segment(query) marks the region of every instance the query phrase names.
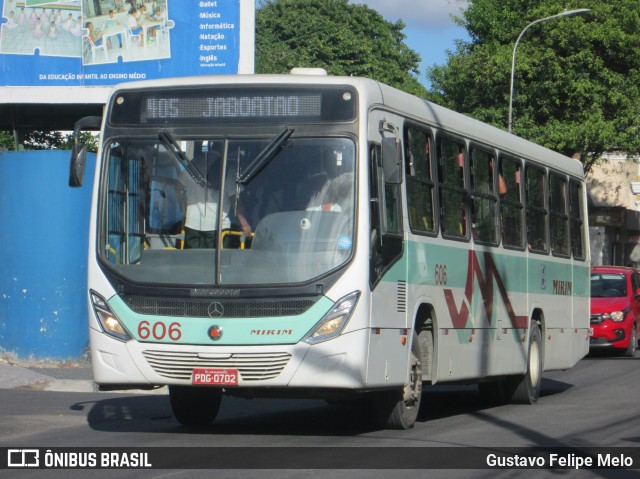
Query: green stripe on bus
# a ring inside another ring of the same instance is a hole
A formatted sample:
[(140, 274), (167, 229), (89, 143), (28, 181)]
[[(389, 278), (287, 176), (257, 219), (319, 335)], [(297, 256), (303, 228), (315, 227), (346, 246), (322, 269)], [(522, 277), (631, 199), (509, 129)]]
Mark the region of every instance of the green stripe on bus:
[[(247, 318), (214, 318), (176, 317), (157, 315), (146, 315), (134, 312), (116, 295), (109, 300), (109, 306), (135, 339), (139, 341), (156, 343), (206, 345), (249, 345), (294, 344), (300, 341), (331, 308), (335, 303), (323, 296), (304, 313), (296, 316)], [(222, 335), (218, 340), (212, 340), (207, 332), (213, 325), (221, 327)]]
[[(525, 253), (512, 254), (502, 253), (496, 249), (489, 252), (497, 270), (510, 292), (521, 293), (528, 291), (533, 294), (561, 294), (579, 297), (588, 297), (589, 285), (589, 265), (556, 258), (550, 255), (545, 257), (533, 254), (527, 257)], [(440, 286), (445, 284), (450, 288), (465, 288), (469, 269), (469, 248), (460, 248), (450, 245), (437, 244), (426, 242), (406, 241), (405, 246), (405, 257), (396, 263), (383, 277), (383, 281), (388, 282), (406, 281), (411, 285)], [(476, 257), (482, 271), (485, 271), (485, 250), (475, 250)]]

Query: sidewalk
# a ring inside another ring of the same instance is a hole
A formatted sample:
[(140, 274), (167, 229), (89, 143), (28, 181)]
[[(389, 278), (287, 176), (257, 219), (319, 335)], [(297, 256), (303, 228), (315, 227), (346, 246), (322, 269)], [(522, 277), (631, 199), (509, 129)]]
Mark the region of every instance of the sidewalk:
[[(24, 362), (11, 359), (0, 355), (0, 389), (23, 389), (64, 392), (98, 392), (98, 387), (93, 383), (91, 366), (89, 362), (52, 362), (42, 363), (35, 361)], [(152, 391), (142, 390), (110, 391), (134, 394), (159, 394), (166, 393), (166, 386)]]
[(4, 358), (0, 358), (0, 389), (23, 389), (76, 392), (93, 392), (98, 389), (94, 386), (90, 364), (79, 364), (67, 365), (63, 363), (56, 367), (52, 364), (41, 366), (22, 365)]

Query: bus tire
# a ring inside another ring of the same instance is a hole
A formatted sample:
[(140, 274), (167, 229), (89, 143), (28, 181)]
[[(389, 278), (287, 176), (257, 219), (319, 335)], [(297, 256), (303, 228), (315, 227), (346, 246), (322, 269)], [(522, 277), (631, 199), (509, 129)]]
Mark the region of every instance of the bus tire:
[(202, 427), (210, 425), (216, 418), (221, 402), (222, 392), (221, 388), (185, 386), (169, 386), (169, 396), (173, 414), (177, 421), (184, 426), (195, 427)]
[(530, 327), (527, 360), (527, 372), (523, 375), (510, 378), (510, 388), (513, 392), (511, 398), (511, 403), (532, 404), (536, 403), (540, 395), (542, 378), (543, 364), (543, 352), (541, 331), (538, 323), (534, 321)]
[(409, 381), (401, 390), (384, 391), (374, 393), (374, 412), (379, 425), (388, 429), (399, 429), (404, 430), (412, 428), (415, 424), (419, 411), (422, 394), (422, 369), (420, 344), (418, 340), (417, 334), (414, 333), (410, 357), (410, 362)]

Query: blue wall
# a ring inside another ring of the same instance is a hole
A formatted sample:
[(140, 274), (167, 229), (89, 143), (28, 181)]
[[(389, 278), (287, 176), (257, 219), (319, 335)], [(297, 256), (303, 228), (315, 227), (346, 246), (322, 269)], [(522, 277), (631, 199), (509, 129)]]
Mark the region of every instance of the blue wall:
[(24, 359), (76, 360), (81, 358), (88, 344), (87, 298), (86, 289), (89, 212), (95, 162), (95, 154), (88, 157), (85, 184), (81, 189), (68, 187), (70, 151), (0, 152), (0, 259), (0, 350)]

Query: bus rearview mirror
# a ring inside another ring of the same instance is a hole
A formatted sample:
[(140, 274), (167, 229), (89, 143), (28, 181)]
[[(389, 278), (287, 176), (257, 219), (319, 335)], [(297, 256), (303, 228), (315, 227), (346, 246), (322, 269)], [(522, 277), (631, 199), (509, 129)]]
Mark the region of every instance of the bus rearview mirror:
[(86, 145), (82, 144), (80, 140), (80, 132), (85, 129), (94, 130), (99, 130), (101, 126), (102, 117), (98, 116), (89, 116), (79, 119), (74, 126), (74, 144), (72, 148), (72, 152), (70, 164), (69, 177), (69, 186), (74, 187), (80, 187), (83, 183), (86, 165)]
[(395, 137), (388, 138), (386, 137), (382, 139), (382, 161), (384, 173), (384, 179), (387, 184), (401, 184), (401, 164), (400, 145)]
[(86, 165), (86, 146), (82, 144), (75, 144), (72, 148), (69, 175), (69, 187), (80, 187), (83, 183)]

